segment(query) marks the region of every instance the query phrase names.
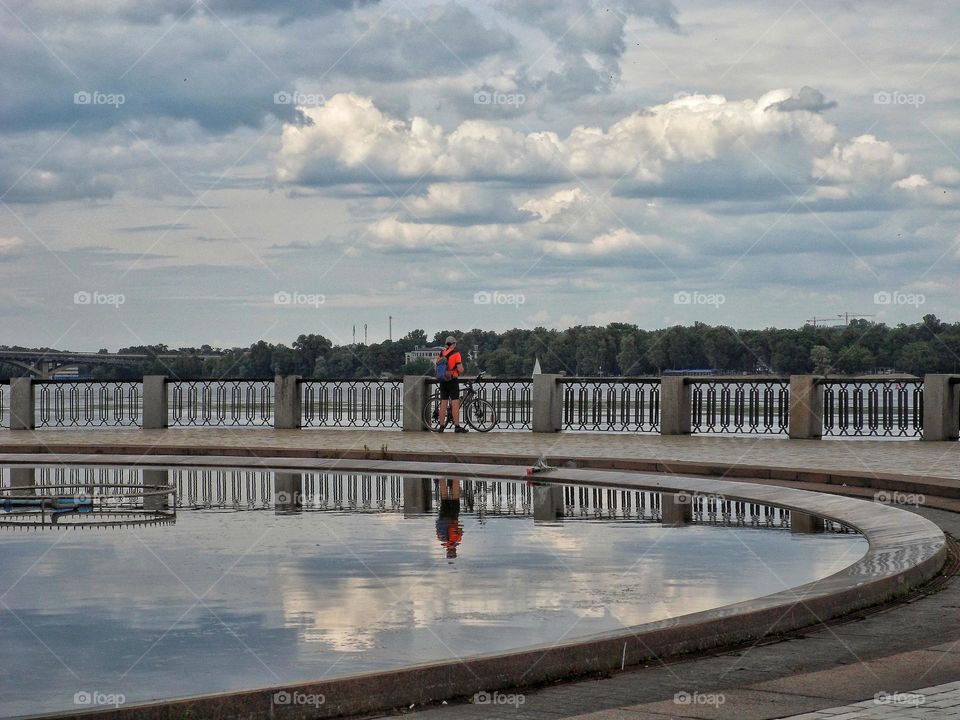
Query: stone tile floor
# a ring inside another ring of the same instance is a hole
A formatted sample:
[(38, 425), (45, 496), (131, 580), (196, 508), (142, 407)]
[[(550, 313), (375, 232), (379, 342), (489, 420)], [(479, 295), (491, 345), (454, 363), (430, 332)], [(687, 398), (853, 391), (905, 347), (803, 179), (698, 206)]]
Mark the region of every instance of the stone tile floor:
[(940, 685), (895, 693), (879, 693), (873, 698), (857, 703), (829, 708), (813, 712), (790, 716), (790, 720), (885, 720), (889, 718), (898, 718), (922, 720), (947, 720), (953, 718), (960, 719), (960, 681)]

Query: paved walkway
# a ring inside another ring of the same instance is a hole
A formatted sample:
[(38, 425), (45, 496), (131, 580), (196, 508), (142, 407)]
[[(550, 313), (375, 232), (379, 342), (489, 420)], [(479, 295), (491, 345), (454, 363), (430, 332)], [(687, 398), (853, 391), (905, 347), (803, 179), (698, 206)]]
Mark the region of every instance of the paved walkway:
[(858, 703), (831, 708), (815, 712), (791, 716), (791, 720), (883, 720), (889, 718), (914, 718), (918, 720), (936, 719), (941, 720), (960, 719), (960, 681), (899, 693), (880, 693), (871, 699)]
[(918, 474), (960, 480), (960, 442), (924, 442), (917, 440), (825, 440), (800, 441), (762, 436), (666, 436), (623, 433), (577, 433), (535, 434), (530, 432), (472, 433), (462, 435), (365, 430), (297, 430), (204, 428), (156, 430), (115, 429), (14, 431), (0, 430), (0, 454), (30, 444), (56, 448), (76, 444), (101, 448), (172, 448), (188, 446), (237, 450), (279, 448), (307, 451), (321, 449), (362, 451), (365, 447), (378, 456), (381, 451), (446, 452), (453, 456), (479, 453), (597, 457), (770, 466), (780, 468), (804, 468), (824, 471), (863, 470), (875, 473)]

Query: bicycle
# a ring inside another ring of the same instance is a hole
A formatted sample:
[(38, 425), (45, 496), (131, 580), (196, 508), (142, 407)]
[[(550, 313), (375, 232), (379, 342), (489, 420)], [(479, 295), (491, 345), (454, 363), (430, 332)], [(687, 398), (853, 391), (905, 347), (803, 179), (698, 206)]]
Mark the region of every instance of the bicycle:
[[(496, 411), (492, 403), (485, 399), (479, 397), (474, 387), (474, 382), (481, 379), (485, 373), (480, 372), (473, 380), (462, 380), (466, 390), (462, 395), (460, 402), (460, 412), (462, 421), (478, 432), (488, 432), (494, 428), (498, 420)], [(442, 428), (439, 423), (440, 391), (436, 388), (425, 406), (423, 420), (428, 429), (434, 432), (440, 432)], [(452, 412), (448, 409), (447, 423), (445, 427), (450, 425), (450, 419)]]

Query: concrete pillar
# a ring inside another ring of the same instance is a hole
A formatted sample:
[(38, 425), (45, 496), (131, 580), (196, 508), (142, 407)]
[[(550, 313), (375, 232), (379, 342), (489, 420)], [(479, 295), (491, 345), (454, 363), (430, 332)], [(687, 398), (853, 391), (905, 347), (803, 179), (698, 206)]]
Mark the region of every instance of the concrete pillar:
[(680, 527), (689, 524), (692, 520), (692, 498), (690, 494), (682, 493), (661, 493), (661, 513), (663, 526), (668, 527)]
[(691, 434), (692, 412), (692, 401), (691, 388), (683, 376), (661, 376), (661, 414), (660, 429), (661, 435), (687, 435)]
[(411, 478), (403, 477), (403, 507), (405, 516), (416, 516), (432, 512), (432, 481), (428, 478)]
[(15, 466), (10, 468), (10, 480), (11, 488), (17, 489), (17, 494), (31, 494), (35, 493), (36, 477), (36, 468), (32, 467), (23, 467)]
[(790, 377), (789, 386), (789, 415), (788, 434), (791, 439), (821, 439), (823, 430), (823, 390), (819, 383), (820, 377), (812, 375), (795, 375)]
[(142, 429), (164, 429), (168, 427), (169, 410), (166, 377), (161, 375), (143, 376), (143, 396)]
[(274, 388), (274, 428), (279, 429), (298, 429), (301, 425), (301, 400), (299, 384), (300, 375), (275, 375)]
[(156, 494), (157, 489), (171, 486), (171, 481), (169, 469), (146, 468), (141, 471), (144, 490), (143, 507), (145, 511), (156, 512), (164, 512), (170, 509), (170, 493)]
[(532, 431), (538, 433), (549, 433), (561, 431), (562, 426), (563, 386), (557, 381), (561, 376), (557, 374), (538, 374), (533, 376), (532, 391)]
[(816, 516), (791, 510), (790, 521), (790, 528), (792, 533), (803, 534), (812, 534), (822, 532), (824, 528), (824, 524), (823, 519)]
[(301, 511), (303, 501), (303, 473), (274, 472), (274, 504), (276, 513), (288, 513)]
[(11, 430), (20, 430), (35, 429), (35, 397), (32, 377), (27, 377), (16, 377), (10, 379), (10, 421), (9, 426)]
[(403, 378), (402, 431), (423, 431), (427, 429), (423, 421), (423, 412), (429, 396), (426, 376), (405, 375)]
[(564, 509), (563, 486), (554, 484), (534, 484), (532, 488), (533, 504), (533, 516), (535, 521), (555, 521), (564, 516)]
[(922, 441), (956, 441), (960, 435), (960, 386), (955, 381), (960, 380), (960, 376), (940, 374), (929, 374), (924, 376), (923, 393), (923, 422)]

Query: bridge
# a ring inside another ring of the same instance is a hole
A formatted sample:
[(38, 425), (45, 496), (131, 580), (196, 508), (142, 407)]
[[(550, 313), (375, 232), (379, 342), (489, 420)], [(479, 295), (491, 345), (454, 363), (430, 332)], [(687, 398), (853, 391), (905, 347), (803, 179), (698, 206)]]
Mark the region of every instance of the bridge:
[(66, 365), (81, 364), (93, 364), (129, 367), (137, 363), (154, 359), (163, 360), (172, 360), (186, 357), (204, 359), (220, 357), (216, 354), (200, 354), (172, 353), (152, 355), (144, 353), (102, 353), (59, 351), (45, 351), (0, 349), (0, 362), (18, 367), (41, 379), (49, 378), (55, 370)]

